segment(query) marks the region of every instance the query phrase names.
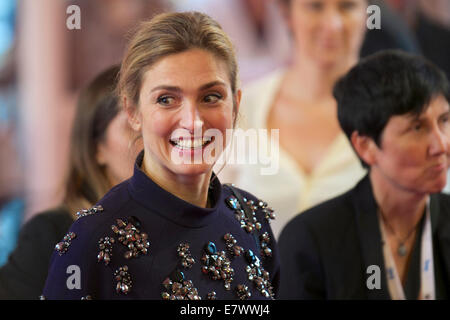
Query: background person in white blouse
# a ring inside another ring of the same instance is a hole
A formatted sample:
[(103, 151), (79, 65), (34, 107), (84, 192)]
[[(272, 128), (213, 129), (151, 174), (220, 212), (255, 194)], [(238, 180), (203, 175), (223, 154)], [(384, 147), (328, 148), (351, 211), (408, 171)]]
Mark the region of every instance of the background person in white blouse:
[(241, 124), (242, 128), (270, 129), (279, 129), (279, 169), (276, 175), (261, 175), (261, 165), (226, 165), (221, 174), (221, 180), (234, 182), (238, 186), (251, 191), (271, 204), (277, 215), (277, 219), (271, 223), (274, 233), (277, 237), (283, 226), (297, 213), (350, 189), (365, 173), (346, 138), (339, 126), (336, 114), (336, 103), (332, 93), (332, 88), (337, 79), (357, 63), (365, 34), (368, 2), (364, 0), (329, 0), (325, 1), (297, 0), (282, 0), (281, 2), (285, 18), (294, 40), (294, 56), (291, 66), (262, 79), (243, 91), (241, 114)]

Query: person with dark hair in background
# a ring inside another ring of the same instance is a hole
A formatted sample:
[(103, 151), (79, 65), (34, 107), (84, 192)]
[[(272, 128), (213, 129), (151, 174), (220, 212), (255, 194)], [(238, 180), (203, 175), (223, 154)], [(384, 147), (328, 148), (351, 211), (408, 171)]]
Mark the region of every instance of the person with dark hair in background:
[(450, 279), (450, 196), (439, 193), (445, 186), (450, 153), (450, 99), (449, 84), (444, 73), (430, 62), (421, 57), (396, 51), (386, 51), (365, 58), (337, 82), (333, 92), (338, 104), (338, 119), (342, 128), (364, 166), (370, 171), (352, 190), (317, 206), (301, 214), (288, 223), (281, 235), (279, 243), (283, 271), (280, 297), (284, 299), (444, 299), (449, 297)]
[(64, 203), (59, 207), (36, 215), (22, 227), (17, 246), (10, 256), (8, 261), (0, 270), (0, 299), (38, 299), (43, 289), (49, 265), (51, 255), (56, 245), (63, 237), (76, 218), (75, 212), (90, 207), (97, 201), (113, 186), (131, 176), (134, 161), (139, 150), (138, 145), (132, 145), (133, 133), (127, 121), (127, 115), (120, 107), (114, 91), (119, 70), (119, 66), (115, 66), (108, 69), (96, 77), (80, 94), (72, 132), (70, 164), (70, 171), (65, 185), (66, 193)]

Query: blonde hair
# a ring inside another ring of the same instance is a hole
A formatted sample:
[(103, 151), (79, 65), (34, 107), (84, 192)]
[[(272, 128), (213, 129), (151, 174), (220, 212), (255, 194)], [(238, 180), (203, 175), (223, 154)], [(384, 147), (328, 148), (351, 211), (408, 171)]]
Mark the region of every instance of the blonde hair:
[(233, 44), (218, 23), (207, 15), (197, 12), (185, 12), (183, 13), (165, 13), (157, 15), (150, 20), (141, 23), (129, 43), (122, 62), (117, 89), (118, 96), (125, 97), (132, 107), (138, 106), (143, 74), (148, 68), (161, 59), (169, 55), (179, 53), (196, 48), (206, 50), (224, 61), (227, 65), (233, 96), (237, 93), (238, 69)]

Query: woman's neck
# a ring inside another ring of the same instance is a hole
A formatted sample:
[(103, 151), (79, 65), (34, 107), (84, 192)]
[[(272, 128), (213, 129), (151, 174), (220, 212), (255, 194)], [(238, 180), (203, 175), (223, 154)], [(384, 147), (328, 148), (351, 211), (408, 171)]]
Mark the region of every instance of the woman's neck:
[(334, 64), (325, 66), (306, 58), (303, 57), (298, 59), (294, 60), (293, 64), (287, 74), (286, 80), (290, 84), (291, 94), (295, 94), (298, 101), (312, 102), (316, 104), (321, 101), (329, 99), (334, 99), (332, 94), (333, 88), (337, 80), (347, 72), (357, 61), (357, 59), (349, 59), (344, 63)]
[(161, 168), (152, 161), (147, 160), (145, 152), (141, 168), (147, 176), (148, 176), (156, 183), (165, 190), (171, 193), (181, 199), (196, 206), (204, 208), (208, 206), (208, 193), (211, 175), (212, 175), (212, 170), (208, 173), (196, 175), (178, 175), (171, 172), (165, 168)]
[(388, 179), (374, 168), (372, 168), (370, 172), (370, 178), (375, 199), (381, 212), (383, 218), (394, 230), (397, 235), (402, 236), (407, 235), (419, 222), (423, 216), (426, 203), (428, 199), (428, 194), (418, 194), (405, 189), (399, 186), (394, 182)]

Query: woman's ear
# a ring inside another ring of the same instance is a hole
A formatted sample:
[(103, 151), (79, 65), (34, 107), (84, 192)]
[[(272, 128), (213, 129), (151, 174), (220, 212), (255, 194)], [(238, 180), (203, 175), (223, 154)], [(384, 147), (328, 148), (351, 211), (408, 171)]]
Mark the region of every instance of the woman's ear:
[(123, 105), (126, 112), (128, 116), (128, 122), (131, 128), (135, 131), (140, 132), (141, 130), (141, 121), (137, 107), (132, 104), (125, 96), (123, 99)]
[(235, 96), (235, 107), (233, 111), (234, 111), (234, 119), (236, 119), (238, 114), (239, 114), (240, 102), (241, 102), (242, 92), (240, 89), (238, 89)]
[(101, 166), (104, 166), (106, 163), (106, 155), (104, 143), (101, 140), (97, 147), (96, 158), (97, 163)]
[(351, 142), (355, 150), (358, 155), (364, 162), (370, 166), (376, 164), (376, 153), (378, 149), (376, 144), (373, 139), (367, 136), (359, 135), (358, 131), (354, 131), (351, 136)]

